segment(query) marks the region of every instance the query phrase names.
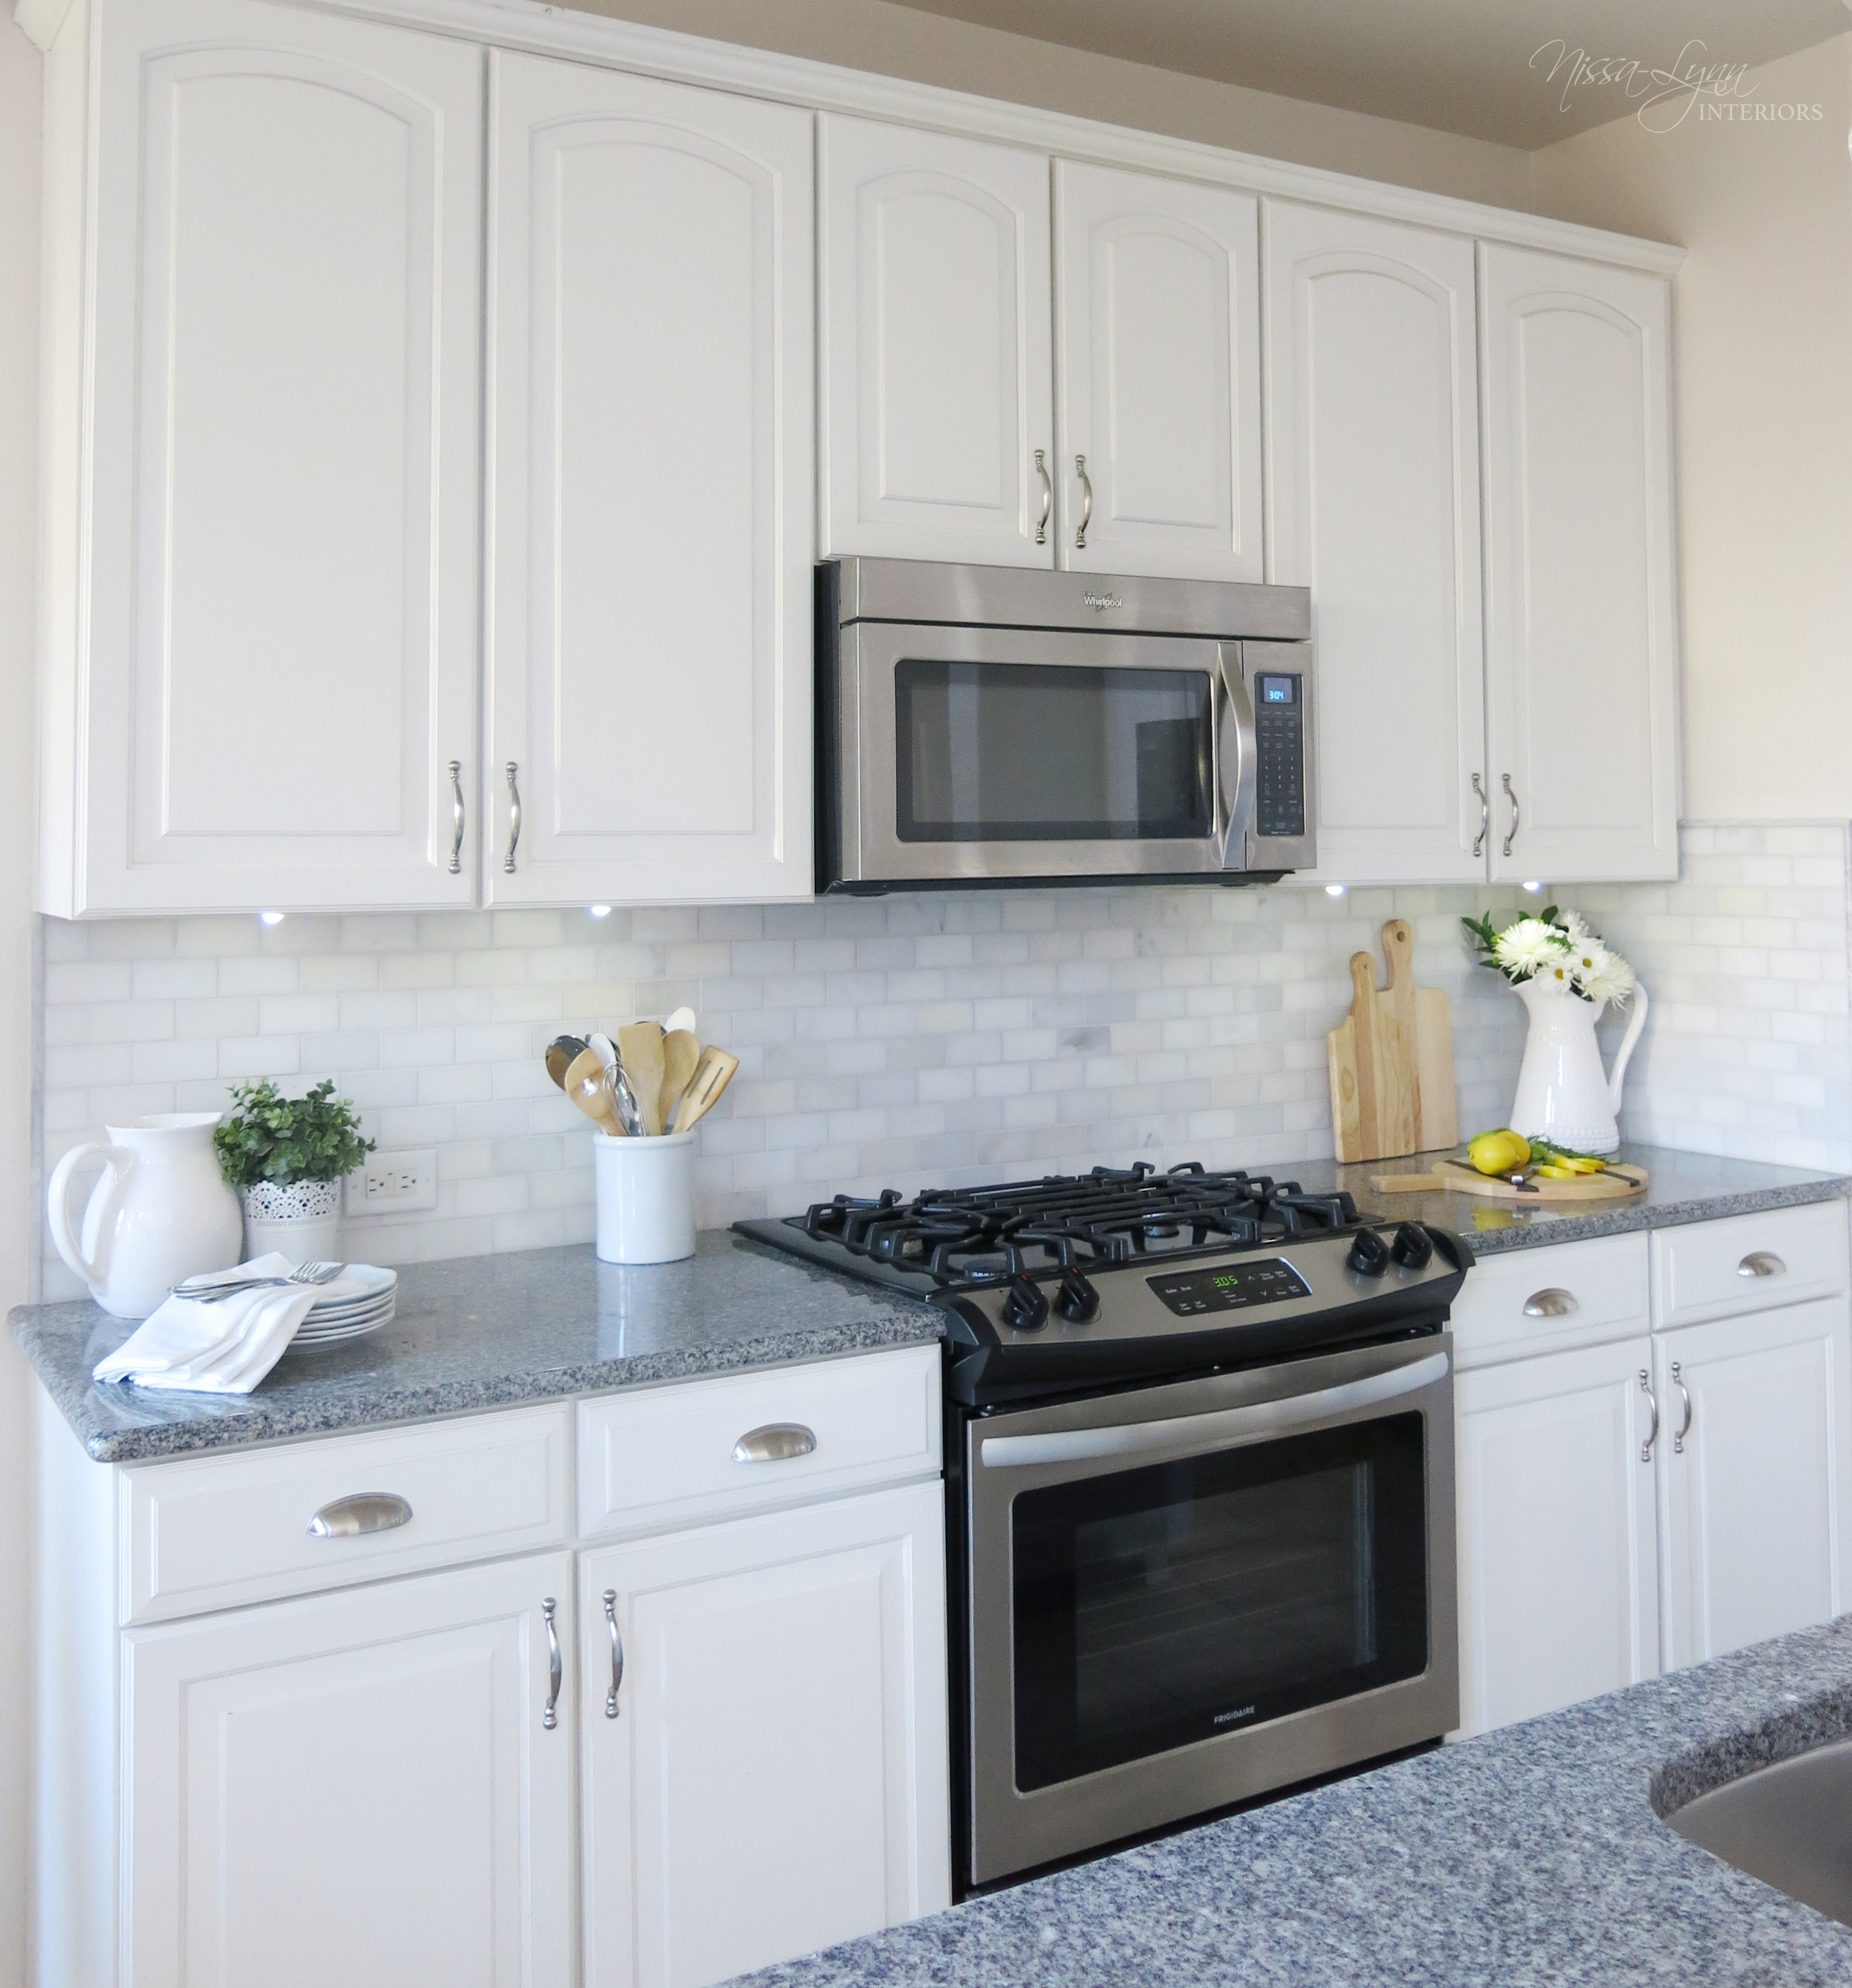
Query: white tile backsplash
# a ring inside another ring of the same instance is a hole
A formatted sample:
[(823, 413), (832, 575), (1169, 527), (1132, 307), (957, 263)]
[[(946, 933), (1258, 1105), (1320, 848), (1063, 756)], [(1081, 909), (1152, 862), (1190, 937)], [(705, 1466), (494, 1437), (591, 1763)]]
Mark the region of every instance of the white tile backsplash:
[[(384, 1148), (435, 1148), (439, 1197), (434, 1212), (352, 1219), (348, 1248), (385, 1263), (583, 1240), (592, 1232), (590, 1151), (585, 1123), (545, 1077), (539, 1052), (554, 1035), (694, 1005), (705, 1036), (739, 1055), (741, 1071), (701, 1130), (697, 1178), (703, 1224), (796, 1209), (833, 1192), (972, 1181), (1134, 1159), (1274, 1165), (1331, 1151), (1324, 1034), (1349, 1005), (1348, 957), (1396, 915), (1415, 925), (1418, 978), (1450, 995), (1462, 1132), (1503, 1120), (1522, 1047), (1523, 1009), (1495, 976), (1472, 965), (1458, 928), (1462, 914), (1537, 904), (1512, 891), (1357, 891), (1341, 899), (1291, 885), (1232, 891), (1197, 888), (942, 894), (789, 906), (333, 917), (44, 922), (42, 1168), (115, 1116), (222, 1106), (231, 1080), (273, 1074), (290, 1089), (331, 1074)], [(1846, 827), (1833, 826), (1691, 827), (1680, 884), (1563, 890), (1639, 968), (1654, 996), (1653, 1018), (1627, 1086), (1630, 1136), (1805, 1165), (1849, 1165)], [(46, 1295), (77, 1289), (46, 1245)]]

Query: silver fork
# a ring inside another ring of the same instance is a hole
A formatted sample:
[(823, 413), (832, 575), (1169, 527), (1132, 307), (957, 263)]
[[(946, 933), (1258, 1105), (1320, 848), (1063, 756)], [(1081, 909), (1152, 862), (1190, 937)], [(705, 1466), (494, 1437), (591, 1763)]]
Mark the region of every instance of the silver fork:
[(339, 1262), (311, 1261), (301, 1265), (288, 1276), (230, 1279), (210, 1273), (183, 1280), (171, 1288), (171, 1294), (201, 1303), (212, 1303), (248, 1289), (293, 1285), (319, 1286), (331, 1282), (344, 1271), (346, 1265)]

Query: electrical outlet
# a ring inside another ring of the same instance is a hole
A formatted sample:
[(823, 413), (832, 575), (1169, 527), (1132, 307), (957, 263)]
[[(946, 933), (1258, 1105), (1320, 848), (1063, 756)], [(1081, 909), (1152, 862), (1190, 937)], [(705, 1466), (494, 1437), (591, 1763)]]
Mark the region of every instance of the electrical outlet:
[(352, 1216), (434, 1209), (437, 1204), (437, 1157), (434, 1150), (371, 1153), (363, 1167), (346, 1177), (343, 1212)]

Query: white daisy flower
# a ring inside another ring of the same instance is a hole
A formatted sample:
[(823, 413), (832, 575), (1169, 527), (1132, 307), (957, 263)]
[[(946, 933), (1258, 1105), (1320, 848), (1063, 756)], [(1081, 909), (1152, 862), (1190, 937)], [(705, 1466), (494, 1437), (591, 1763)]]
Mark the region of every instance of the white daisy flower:
[(1618, 1009), (1624, 1008), (1634, 989), (1636, 976), (1631, 966), (1617, 955), (1604, 951), (1604, 961), (1601, 971), (1578, 981), (1579, 988), (1599, 1009), (1610, 1003)]
[(1561, 915), (1561, 923), (1568, 933), (1572, 943), (1580, 945), (1593, 936), (1587, 921), (1580, 914), (1573, 910)]
[(1567, 942), (1561, 931), (1537, 918), (1522, 919), (1496, 936), (1493, 955), (1498, 967), (1517, 978), (1535, 975), (1549, 963), (1555, 963), (1566, 951)]

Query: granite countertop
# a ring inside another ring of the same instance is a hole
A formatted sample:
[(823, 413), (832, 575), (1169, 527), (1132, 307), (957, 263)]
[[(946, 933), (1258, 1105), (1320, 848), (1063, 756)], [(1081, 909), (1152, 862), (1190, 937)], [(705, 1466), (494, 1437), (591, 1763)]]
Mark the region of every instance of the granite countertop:
[(1739, 1774), (1852, 1733), (1852, 1617), (1076, 1868), (742, 1980), (759, 1988), (1563, 1988), (1563, 1984), (1819, 1988), (1852, 1980), (1852, 1932), (1685, 1841), (1659, 1816)]
[(686, 1377), (939, 1339), (944, 1317), (934, 1307), (773, 1255), (725, 1231), (701, 1232), (694, 1258), (661, 1266), (622, 1266), (599, 1262), (590, 1245), (451, 1259), (402, 1269), (395, 1319), (377, 1334), (317, 1350), (289, 1352), (251, 1395), (169, 1393), (91, 1381), (93, 1367), (136, 1329), (86, 1300), (15, 1310), (11, 1324), (34, 1369), (94, 1459), (116, 1462), (433, 1418)]
[[(94, 1459), (116, 1462), (428, 1418), (651, 1382), (941, 1337), (942, 1315), (921, 1301), (774, 1254), (728, 1232), (703, 1232), (696, 1257), (678, 1264), (624, 1267), (599, 1263), (590, 1246), (458, 1259), (403, 1269), (396, 1320), (380, 1334), (316, 1351), (289, 1352), (251, 1396), (189, 1395), (94, 1384), (90, 1371), (134, 1329), (84, 1300), (15, 1310), (11, 1325), (36, 1372)], [(1648, 1168), (1650, 1189), (1636, 1201), (1546, 1212), (1449, 1194), (1383, 1195), (1369, 1185), (1372, 1175), (1428, 1168), (1433, 1156), (1348, 1165), (1316, 1159), (1270, 1170), (1310, 1189), (1347, 1188), (1367, 1215), (1388, 1220), (1416, 1218), (1462, 1232), (1480, 1254), (1756, 1212), (1846, 1195), (1852, 1182), (1838, 1176), (1648, 1148), (1623, 1148), (1621, 1157)]]

